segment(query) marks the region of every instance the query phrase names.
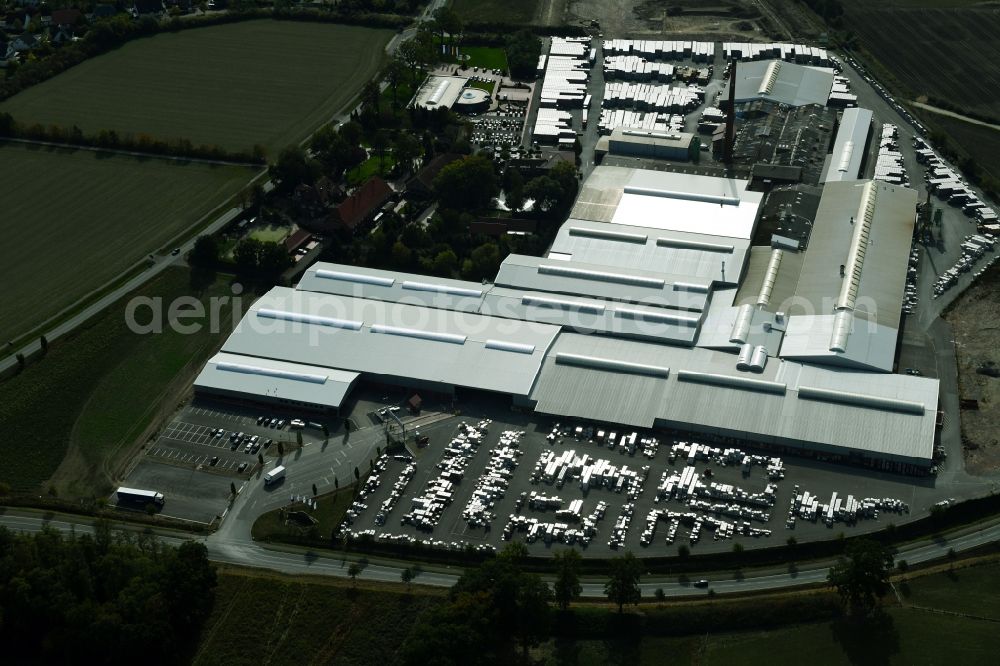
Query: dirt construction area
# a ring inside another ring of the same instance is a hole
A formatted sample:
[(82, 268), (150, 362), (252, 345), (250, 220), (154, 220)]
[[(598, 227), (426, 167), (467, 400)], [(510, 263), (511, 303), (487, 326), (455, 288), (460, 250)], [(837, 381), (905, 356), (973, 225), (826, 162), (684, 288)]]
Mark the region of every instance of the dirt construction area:
[(624, 0), (613, 2), (602, 0), (570, 0), (566, 22), (592, 26), (592, 20), (598, 23), (595, 27), (605, 36), (623, 38), (637, 36), (669, 33), (690, 35), (702, 39), (737, 39), (748, 41), (765, 38), (758, 21), (761, 16), (754, 3), (744, 0), (718, 0), (708, 3), (698, 0)]
[(995, 265), (987, 271), (952, 307), (945, 317), (954, 328), (960, 392), (963, 447), (968, 471), (973, 474), (987, 474), (1000, 471), (1000, 309), (997, 304), (1000, 299), (1000, 270)]

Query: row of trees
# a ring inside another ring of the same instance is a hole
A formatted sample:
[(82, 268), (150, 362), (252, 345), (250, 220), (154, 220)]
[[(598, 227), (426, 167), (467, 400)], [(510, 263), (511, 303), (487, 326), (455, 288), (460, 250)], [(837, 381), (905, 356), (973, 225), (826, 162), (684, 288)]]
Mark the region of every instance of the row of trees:
[(77, 125), (67, 128), (56, 125), (45, 126), (38, 123), (27, 125), (16, 120), (8, 113), (0, 113), (0, 137), (26, 139), (114, 150), (132, 151), (155, 155), (246, 163), (262, 164), (266, 162), (265, 149), (259, 144), (246, 151), (229, 151), (217, 145), (195, 144), (184, 138), (166, 140), (156, 138), (144, 133), (134, 135), (129, 133), (120, 134), (114, 130), (102, 130), (94, 134), (85, 134)]
[(0, 635), (6, 663), (39, 663), (92, 664), (119, 663), (173, 664), (189, 662), (202, 625), (212, 608), (217, 577), (202, 544), (188, 542), (175, 549), (144, 535), (113, 532), (108, 521), (98, 520), (93, 535), (76, 535), (65, 538), (49, 528), (37, 534), (16, 534), (0, 526)]
[[(552, 627), (553, 605), (564, 612), (582, 592), (579, 576), (580, 556), (574, 548), (557, 552), (554, 557), (556, 580), (551, 588), (538, 574), (525, 572), (523, 565), (528, 552), (523, 543), (516, 541), (507, 545), (497, 557), (467, 571), (451, 589), (448, 601), (418, 625), (404, 648), (404, 664), (435, 664), (505, 664), (517, 662), (517, 652), (525, 660), (529, 649), (548, 637)], [(621, 608), (626, 604), (638, 602), (640, 566), (637, 560), (629, 553), (613, 561), (610, 578), (606, 586), (609, 599)]]

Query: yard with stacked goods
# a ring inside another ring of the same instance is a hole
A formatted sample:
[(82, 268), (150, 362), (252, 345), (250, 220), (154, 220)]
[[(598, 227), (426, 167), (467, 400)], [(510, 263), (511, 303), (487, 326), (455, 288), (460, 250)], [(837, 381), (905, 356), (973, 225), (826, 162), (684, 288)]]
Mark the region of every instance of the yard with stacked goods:
[(149, 253), (159, 250), (239, 191), (256, 174), (256, 169), (102, 154), (87, 150), (59, 150), (0, 143), (0, 182), (4, 183), (5, 242), (0, 249), (0, 261), (9, 277), (0, 296), (0, 341), (6, 342), (30, 332), (142, 261)]
[(87, 61), (0, 104), (0, 110), (27, 124), (78, 126), (86, 135), (112, 129), (120, 135), (148, 135), (158, 139), (189, 139), (193, 144), (217, 145), (229, 151), (245, 151), (260, 143), (272, 161), (283, 147), (300, 141), (350, 103), (382, 64), (392, 31), (331, 24), (259, 20), (159, 34), (127, 43), (119, 49)]

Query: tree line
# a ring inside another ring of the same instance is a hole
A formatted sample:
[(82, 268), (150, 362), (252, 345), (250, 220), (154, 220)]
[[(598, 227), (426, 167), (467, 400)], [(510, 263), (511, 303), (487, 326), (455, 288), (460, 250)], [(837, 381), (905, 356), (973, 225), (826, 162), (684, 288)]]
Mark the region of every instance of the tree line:
[(27, 125), (16, 120), (8, 113), (0, 113), (0, 137), (59, 143), (77, 146), (113, 150), (130, 151), (153, 155), (264, 165), (267, 161), (264, 147), (258, 144), (245, 151), (231, 151), (217, 145), (195, 144), (184, 137), (168, 140), (156, 138), (144, 133), (135, 134), (118, 132), (114, 130), (101, 130), (93, 134), (86, 134), (76, 125), (69, 128), (53, 125), (45, 126), (39, 123)]
[[(451, 589), (447, 601), (423, 619), (415, 628), (404, 647), (403, 663), (415, 665), (430, 664), (508, 664), (528, 661), (529, 650), (547, 638), (552, 632), (556, 612), (565, 612), (582, 591), (579, 575), (580, 554), (574, 549), (559, 550), (554, 557), (556, 579), (551, 588), (538, 574), (525, 571), (524, 562), (528, 555), (526, 546), (521, 541), (512, 541), (494, 558), (466, 571)], [(613, 560), (609, 579), (605, 587), (609, 599), (621, 609), (626, 604), (638, 604), (640, 593), (638, 585), (641, 567), (630, 552)]]
[(0, 641), (4, 646), (4, 662), (15, 664), (52, 663), (77, 664), (134, 663), (153, 664), (177, 664), (189, 662), (203, 623), (212, 609), (217, 576), (202, 544), (187, 542), (176, 548), (164, 546), (151, 536), (113, 531), (106, 520), (97, 520), (93, 534), (63, 536), (48, 527), (38, 534), (16, 534), (0, 526)]
[[(552, 636), (593, 639), (603, 637), (621, 639), (640, 634), (672, 636), (695, 635), (710, 632), (772, 628), (800, 622), (842, 620), (858, 630), (877, 621), (881, 613), (879, 601), (888, 592), (893, 559), (886, 547), (872, 540), (854, 539), (830, 571), (828, 581), (843, 600), (839, 606), (832, 594), (824, 593), (769, 599), (766, 605), (754, 600), (685, 607), (652, 607), (639, 614), (623, 614), (625, 606), (637, 605), (641, 599), (640, 578), (643, 573), (642, 563), (629, 552), (610, 560), (604, 585), (605, 596), (618, 613), (598, 608), (570, 607), (581, 595), (580, 569), (581, 555), (574, 548), (556, 551), (552, 559), (553, 583), (545, 583), (538, 574), (526, 571), (527, 548), (520, 541), (511, 542), (494, 558), (466, 571), (451, 589), (446, 602), (426, 616), (415, 627), (403, 648), (403, 664), (418, 666), (425, 664), (499, 664), (530, 663), (529, 650)], [(405, 570), (400, 578), (408, 585), (413, 578), (412, 570)], [(654, 595), (658, 602), (666, 598), (661, 588)]]

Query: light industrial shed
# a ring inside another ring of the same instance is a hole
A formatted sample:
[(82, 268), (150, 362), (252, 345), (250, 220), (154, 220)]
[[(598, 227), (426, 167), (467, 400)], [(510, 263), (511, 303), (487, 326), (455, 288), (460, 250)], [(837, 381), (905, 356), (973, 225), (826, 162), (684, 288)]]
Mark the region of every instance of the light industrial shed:
[(608, 137), (608, 152), (614, 155), (683, 161), (693, 160), (698, 154), (700, 143), (696, 135), (684, 132), (658, 131), (619, 127), (614, 129)]
[(530, 291), (544, 291), (561, 294), (588, 296), (681, 310), (700, 311), (705, 307), (711, 287), (710, 281), (680, 281), (678, 277), (650, 271), (617, 268), (562, 259), (509, 255), (502, 263), (495, 282), (499, 286)]

